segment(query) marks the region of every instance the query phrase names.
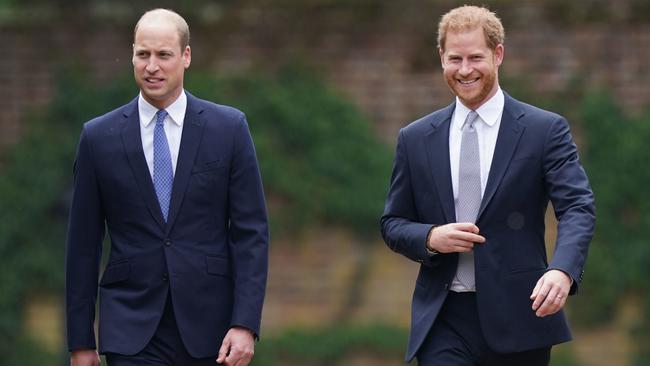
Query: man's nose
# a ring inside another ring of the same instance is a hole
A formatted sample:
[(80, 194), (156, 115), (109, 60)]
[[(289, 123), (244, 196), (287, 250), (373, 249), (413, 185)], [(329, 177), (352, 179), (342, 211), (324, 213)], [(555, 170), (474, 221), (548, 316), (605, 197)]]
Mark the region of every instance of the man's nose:
[(150, 57), (146, 66), (146, 71), (152, 73), (158, 70), (159, 68), (158, 64), (155, 58), (154, 57)]
[(459, 70), (459, 74), (462, 76), (467, 76), (471, 74), (473, 70), (473, 68), (471, 64), (468, 60), (463, 60), (461, 64), (461, 66)]

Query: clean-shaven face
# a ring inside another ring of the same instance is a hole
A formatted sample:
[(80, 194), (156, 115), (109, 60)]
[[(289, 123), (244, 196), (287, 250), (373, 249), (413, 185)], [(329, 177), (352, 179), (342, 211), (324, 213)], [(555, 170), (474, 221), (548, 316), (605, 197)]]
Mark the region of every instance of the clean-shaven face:
[(183, 83), (184, 71), (189, 67), (191, 59), (190, 47), (181, 48), (178, 31), (173, 21), (162, 18), (153, 18), (140, 23), (134, 38), (133, 55), (134, 76), (145, 100), (160, 109), (168, 107), (179, 96), (183, 89)]
[(488, 48), (482, 28), (478, 27), (473, 30), (449, 31), (446, 36), (444, 50), (440, 50), (441, 63), (445, 80), (452, 91), (461, 101), (468, 108), (475, 110), (494, 95), (498, 89), (498, 67), (502, 64), (505, 49), (501, 43), (493, 50)]

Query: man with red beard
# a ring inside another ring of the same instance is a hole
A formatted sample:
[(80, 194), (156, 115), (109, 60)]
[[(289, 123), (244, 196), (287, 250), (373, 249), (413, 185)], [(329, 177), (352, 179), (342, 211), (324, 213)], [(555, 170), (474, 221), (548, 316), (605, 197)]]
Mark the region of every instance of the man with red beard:
[[(254, 353), (254, 340), (259, 334), (268, 267), (268, 223), (263, 191), (255, 151), (245, 116), (241, 111), (194, 97), (183, 88), (184, 74), (191, 62), (190, 33), (186, 21), (177, 13), (164, 9), (155, 9), (145, 13), (135, 26), (132, 59), (135, 80), (141, 92), (131, 102), (84, 124), (74, 165), (74, 190), (70, 214), (66, 252), (66, 302), (68, 347), (71, 353), (71, 366), (100, 366), (99, 354), (105, 354), (109, 366), (164, 365), (171, 366), (248, 365)], [(100, 281), (99, 273), (103, 239), (107, 230), (110, 240), (108, 262)], [(97, 345), (94, 331), (95, 309), (99, 291), (99, 341)]]
[[(562, 308), (582, 280), (584, 266), (595, 223), (594, 197), (581, 164), (566, 119), (558, 115), (517, 101), (499, 87), (498, 70), (504, 59), (504, 29), (497, 15), (485, 8), (464, 5), (442, 16), (438, 30), (438, 48), (445, 80), (456, 98), (455, 102), (404, 127), (399, 134), (393, 171), (381, 224), (383, 239), (391, 249), (419, 263), (420, 268), (413, 296), (411, 330), (406, 357), (407, 363), (417, 356), (419, 366), (522, 366), (549, 365), (551, 346), (572, 339)], [(550, 200), (558, 222), (555, 250), (550, 263), (546, 255), (544, 236), (544, 217)]]

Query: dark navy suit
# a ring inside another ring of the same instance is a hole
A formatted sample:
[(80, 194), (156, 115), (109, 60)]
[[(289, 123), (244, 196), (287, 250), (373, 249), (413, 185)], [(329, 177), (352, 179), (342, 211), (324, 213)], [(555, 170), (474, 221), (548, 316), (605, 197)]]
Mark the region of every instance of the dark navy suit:
[(268, 231), (265, 201), (255, 152), (244, 114), (236, 109), (207, 102), (187, 94), (187, 105), (167, 224), (163, 218), (142, 148), (137, 100), (84, 124), (75, 161), (74, 188), (66, 252), (67, 320), (68, 345), (70, 350), (96, 347), (93, 329), (102, 243), (106, 227), (110, 240), (110, 256), (99, 285), (99, 353), (134, 354), (142, 350), (155, 332), (169, 296), (181, 337), (190, 355), (197, 358), (215, 356), (228, 329), (233, 326), (244, 326), (259, 335), (261, 313), (265, 292), (268, 263)]
[[(574, 293), (583, 275), (583, 269), (595, 222), (594, 198), (585, 173), (580, 163), (567, 121), (560, 116), (520, 102), (506, 94), (503, 114), (487, 183), (476, 223), (487, 242), (475, 247), (476, 303), (482, 332), (490, 348), (498, 353), (511, 353), (544, 347), (570, 340), (571, 336), (563, 311), (543, 318), (536, 317), (529, 297), (538, 279), (549, 269), (559, 269), (569, 274), (574, 281), (570, 293)], [(415, 121), (400, 131), (397, 143), (395, 161), (384, 213), (381, 219), (382, 236), (390, 248), (421, 264), (413, 296), (411, 329), (406, 357), (408, 362), (416, 355), (445, 301), (457, 267), (458, 257), (456, 253), (431, 255), (424, 246), (431, 226), (456, 222), (449, 157), (449, 130), (455, 103), (447, 107)], [(548, 263), (544, 240), (544, 219), (549, 200), (553, 205), (559, 223), (556, 247), (552, 260)]]

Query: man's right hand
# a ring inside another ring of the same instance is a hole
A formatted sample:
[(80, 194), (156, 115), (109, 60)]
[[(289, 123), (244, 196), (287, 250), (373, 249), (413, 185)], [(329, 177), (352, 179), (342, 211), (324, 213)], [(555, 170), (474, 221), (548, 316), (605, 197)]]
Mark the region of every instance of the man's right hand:
[(95, 349), (81, 349), (72, 351), (70, 361), (71, 359), (70, 366), (100, 366), (101, 364), (99, 356)]
[(428, 250), (435, 251), (441, 253), (464, 252), (470, 252), (473, 248), (475, 244), (480, 244), (485, 242), (485, 237), (479, 235), (479, 229), (474, 223), (452, 223), (435, 227), (430, 231), (427, 243)]

